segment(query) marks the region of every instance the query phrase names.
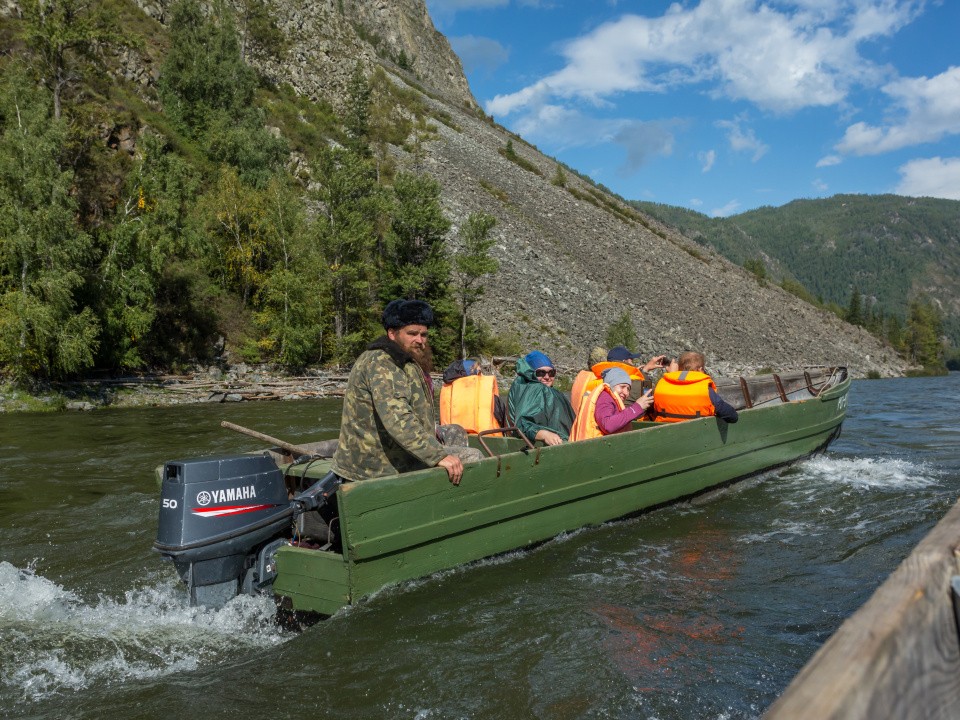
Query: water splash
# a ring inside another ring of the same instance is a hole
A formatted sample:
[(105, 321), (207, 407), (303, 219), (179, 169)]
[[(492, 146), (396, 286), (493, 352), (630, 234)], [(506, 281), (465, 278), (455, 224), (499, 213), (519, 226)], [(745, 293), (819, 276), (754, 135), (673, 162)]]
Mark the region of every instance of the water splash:
[(97, 684), (113, 684), (158, 677), (215, 663), (245, 649), (271, 648), (295, 636), (275, 626), (273, 598), (239, 596), (220, 609), (189, 607), (184, 591), (170, 579), (153, 586), (126, 591), (122, 600), (101, 596), (93, 603), (35, 573), (33, 568), (19, 569), (7, 562), (0, 562), (0, 629), (6, 641), (0, 649), (0, 687), (18, 694), (21, 700), (37, 701), (58, 693), (82, 690)]
[(807, 483), (811, 480), (821, 483), (836, 483), (864, 489), (882, 489), (893, 490), (926, 488), (939, 485), (941, 472), (923, 463), (914, 463), (903, 459), (887, 458), (843, 458), (826, 455), (806, 461), (798, 466), (799, 473)]

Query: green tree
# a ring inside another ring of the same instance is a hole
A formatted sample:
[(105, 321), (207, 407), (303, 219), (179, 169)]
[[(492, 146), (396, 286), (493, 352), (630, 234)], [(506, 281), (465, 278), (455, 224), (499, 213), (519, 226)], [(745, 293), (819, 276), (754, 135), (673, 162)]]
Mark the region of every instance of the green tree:
[(63, 93), (79, 79), (78, 59), (92, 56), (96, 49), (106, 45), (125, 44), (118, 30), (115, 19), (104, 4), (88, 0), (21, 0), (20, 6), (25, 24), (23, 35), (28, 46), (39, 60), (38, 68), (42, 82), (51, 93), (54, 119), (61, 119)]
[(358, 61), (355, 66), (347, 87), (347, 99), (344, 120), (344, 124), (350, 136), (354, 142), (354, 149), (363, 154), (369, 152), (368, 147), (370, 128), (370, 122), (372, 95), (371, 87), (365, 76), (362, 64)]
[(385, 212), (386, 200), (376, 181), (375, 171), (369, 162), (349, 149), (326, 149), (320, 156), (315, 171), (318, 187), (314, 194), (322, 209), (317, 218), (317, 234), (329, 273), (329, 281), (332, 304), (331, 310), (335, 343), (334, 355), (339, 360), (347, 360), (367, 340), (373, 320), (375, 294), (374, 279), (374, 249), (381, 214)]
[(445, 217), (440, 202), (440, 187), (436, 180), (425, 174), (399, 173), (394, 186), (396, 202), (387, 247), (386, 270), (382, 290), (382, 297), (386, 300), (398, 297), (431, 301), (448, 298), (449, 264), (445, 251), (445, 236), (450, 227), (450, 221)]
[(222, 3), (215, 3), (211, 17), (207, 18), (196, 0), (179, 0), (171, 7), (170, 48), (163, 62), (158, 85), (166, 111), (178, 121), (183, 131), (195, 138), (201, 137), (209, 126), (211, 111), (219, 111), (235, 117), (246, 113), (251, 106), (256, 83), (255, 72), (242, 61), (239, 41), (231, 14)]
[(607, 348), (622, 345), (632, 352), (636, 352), (636, 337), (637, 333), (633, 324), (631, 315), (627, 310), (620, 318), (608, 327), (606, 335)]
[(906, 333), (906, 342), (909, 355), (915, 362), (927, 368), (939, 368), (943, 366), (943, 355), (944, 349), (940, 339), (942, 332), (942, 316), (931, 300), (926, 297), (917, 297), (909, 303)]
[(858, 287), (854, 286), (851, 292), (844, 318), (848, 323), (859, 326), (864, 325), (864, 314), (862, 297)]
[(97, 346), (98, 325), (91, 308), (78, 306), (75, 295), (83, 280), (78, 270), (89, 262), (91, 247), (90, 238), (76, 226), (71, 172), (63, 170), (59, 162), (65, 135), (64, 123), (52, 117), (52, 97), (47, 91), (37, 89), (18, 66), (6, 65), (0, 87), (0, 364), (20, 380), (32, 376), (62, 376), (91, 367)]
[(469, 311), (477, 303), (484, 293), (483, 278), (496, 272), (499, 266), (498, 261), (490, 255), (490, 251), (496, 240), (488, 236), (496, 223), (496, 218), (484, 213), (471, 213), (460, 230), (461, 248), (453, 257), (453, 266), (455, 282), (454, 293), (458, 302), (461, 316), (460, 333), (460, 350), (461, 358), (467, 358), (467, 332)]
[[(157, 298), (167, 264), (179, 259), (203, 255), (202, 240), (189, 220), (189, 209), (195, 200), (201, 178), (182, 158), (170, 150), (163, 138), (153, 133), (146, 133), (140, 140), (140, 156), (127, 181), (123, 199), (117, 206), (110, 226), (98, 234), (98, 257), (95, 290), (97, 313), (103, 327), (100, 362), (109, 367), (134, 368), (161, 357), (168, 356), (169, 348), (151, 348), (147, 341), (157, 317)], [(190, 313), (184, 308), (184, 317)]]
[(422, 299), (432, 304), (437, 321), (437, 329), (431, 334), (431, 342), (437, 361), (442, 364), (450, 361), (457, 352), (456, 306), (450, 290), (450, 265), (445, 246), (445, 236), (451, 226), (444, 214), (440, 202), (440, 185), (429, 175), (399, 173), (394, 184), (394, 206), (390, 228), (384, 247), (384, 261), (382, 265), (380, 296), (385, 301), (398, 297)]
[(320, 250), (307, 231), (303, 205), (298, 193), (285, 179), (277, 175), (268, 185), (264, 193), (266, 241), (274, 262), (265, 274), (258, 296), (260, 310), (256, 314), (256, 321), (263, 333), (259, 342), (260, 348), (285, 366), (295, 368), (321, 359), (324, 334), (324, 304), (327, 275)]
[(236, 291), (240, 294), (244, 306), (249, 306), (260, 286), (264, 271), (269, 264), (266, 239), (267, 225), (263, 205), (263, 193), (244, 184), (233, 168), (224, 166), (213, 189), (200, 200), (197, 209), (203, 221), (204, 232), (215, 254), (214, 270), (220, 274), (224, 288)]

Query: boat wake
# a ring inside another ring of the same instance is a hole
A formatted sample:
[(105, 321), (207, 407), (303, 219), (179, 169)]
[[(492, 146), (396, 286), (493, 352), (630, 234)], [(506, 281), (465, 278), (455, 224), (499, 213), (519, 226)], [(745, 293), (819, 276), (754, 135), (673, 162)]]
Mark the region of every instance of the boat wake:
[(0, 562), (0, 633), (5, 639), (0, 651), (0, 697), (12, 692), (19, 700), (38, 701), (59, 693), (86, 689), (93, 686), (149, 679), (198, 668), (233, 656), (240, 649), (270, 648), (296, 636), (274, 625), (275, 605), (270, 597), (239, 596), (218, 610), (189, 606), (184, 592), (169, 579), (154, 586), (127, 591), (121, 600), (101, 596), (92, 604), (30, 569), (19, 569), (7, 562)]
[(842, 484), (856, 488), (888, 490), (920, 489), (939, 485), (941, 472), (922, 463), (914, 463), (906, 460), (886, 457), (880, 458), (846, 458), (824, 455), (800, 463), (797, 468), (804, 481), (827, 484)]

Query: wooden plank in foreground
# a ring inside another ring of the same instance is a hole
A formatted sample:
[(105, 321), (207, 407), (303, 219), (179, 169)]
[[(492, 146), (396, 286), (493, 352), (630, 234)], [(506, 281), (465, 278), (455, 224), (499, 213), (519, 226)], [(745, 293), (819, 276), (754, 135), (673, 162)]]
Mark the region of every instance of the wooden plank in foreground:
[(765, 715), (766, 720), (819, 719), (960, 718), (960, 647), (950, 585), (951, 576), (959, 574), (960, 502), (954, 506), (854, 616), (850, 616), (814, 656)]

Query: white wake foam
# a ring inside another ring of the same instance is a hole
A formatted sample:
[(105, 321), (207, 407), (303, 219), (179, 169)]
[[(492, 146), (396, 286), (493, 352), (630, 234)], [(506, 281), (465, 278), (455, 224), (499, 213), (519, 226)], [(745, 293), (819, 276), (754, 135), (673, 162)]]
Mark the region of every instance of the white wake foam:
[(90, 603), (30, 569), (19, 569), (7, 562), (0, 562), (0, 631), (6, 641), (0, 649), (0, 684), (25, 700), (38, 700), (59, 692), (84, 689), (99, 683), (107, 684), (158, 677), (222, 661), (243, 650), (273, 647), (295, 636), (274, 625), (275, 606), (271, 597), (238, 596), (220, 610), (189, 606), (184, 589), (167, 580), (157, 586), (127, 591), (121, 600), (102, 596)]
[(801, 475), (807, 482), (811, 479), (826, 483), (837, 483), (862, 488), (885, 489), (893, 490), (926, 488), (940, 484), (939, 471), (922, 463), (913, 463), (903, 459), (878, 457), (874, 458), (842, 458), (825, 455), (805, 461), (798, 466)]

